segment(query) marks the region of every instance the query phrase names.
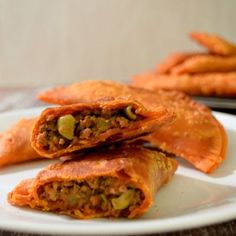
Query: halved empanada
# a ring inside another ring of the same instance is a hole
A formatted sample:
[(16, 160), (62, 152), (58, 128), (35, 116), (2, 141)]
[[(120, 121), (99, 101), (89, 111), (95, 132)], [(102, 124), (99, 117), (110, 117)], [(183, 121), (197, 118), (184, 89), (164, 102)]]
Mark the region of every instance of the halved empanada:
[(50, 211), (82, 219), (98, 217), (125, 217), (132, 218), (140, 216), (150, 208), (154, 200), (154, 195), (159, 188), (171, 178), (177, 168), (177, 164), (175, 160), (168, 158), (161, 153), (136, 146), (122, 146), (124, 147), (113, 148), (102, 150), (85, 155), (84, 158), (50, 165), (39, 173), (36, 178), (23, 181), (8, 195), (8, 200), (12, 205), (21, 206), (26, 206), (45, 211)]
[(139, 103), (132, 100), (120, 99), (105, 101), (99, 101), (92, 103), (81, 103), (58, 107), (49, 108), (42, 112), (35, 124), (32, 134), (32, 145), (38, 153), (46, 157), (59, 157), (76, 151), (106, 144), (140, 137), (155, 131), (162, 125), (173, 120), (173, 115), (162, 106), (156, 108), (151, 110), (147, 110)]
[(72, 104), (80, 102), (90, 102), (103, 97), (104, 95), (114, 97), (129, 95), (131, 99), (136, 99), (149, 109), (161, 105), (177, 114), (176, 118), (173, 122), (162, 126), (154, 134), (146, 137), (151, 143), (165, 151), (180, 156), (189, 162), (197, 168), (204, 172), (211, 172), (221, 164), (225, 158), (226, 154), (227, 140), (226, 132), (223, 127), (214, 117), (211, 113), (210, 109), (205, 106), (194, 101), (189, 97), (179, 92), (173, 91), (166, 91), (160, 90), (152, 91), (133, 87), (110, 81), (85, 81), (83, 82), (52, 89), (42, 93), (38, 96), (42, 101), (59, 104)]

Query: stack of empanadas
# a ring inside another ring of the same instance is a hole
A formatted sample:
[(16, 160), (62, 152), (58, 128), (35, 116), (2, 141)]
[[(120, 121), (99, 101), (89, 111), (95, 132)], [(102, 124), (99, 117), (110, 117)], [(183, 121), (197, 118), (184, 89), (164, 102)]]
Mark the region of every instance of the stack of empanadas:
[[(208, 108), (195, 102), (182, 93), (163, 91), (153, 92), (149, 90), (141, 89), (110, 81), (86, 81), (68, 86), (54, 88), (40, 94), (39, 99), (46, 102), (61, 105), (57, 107), (47, 108), (36, 119), (26, 119), (19, 122), (0, 136), (0, 166), (16, 163), (37, 158), (58, 158), (58, 163), (50, 165), (38, 173), (35, 178), (23, 181), (8, 195), (8, 200), (12, 205), (29, 207), (44, 211), (50, 211), (82, 219), (98, 217), (126, 217), (131, 218), (140, 216), (149, 209), (153, 202), (156, 191), (171, 178), (177, 167), (177, 162), (172, 158), (166, 156), (170, 155), (182, 157), (198, 169), (206, 173), (211, 172), (221, 164), (225, 158), (227, 143), (227, 138), (224, 128), (212, 115)], [(59, 161), (62, 156), (64, 161)]]
[(105, 98), (95, 101), (50, 108), (43, 111), (38, 118), (25, 120), (19, 122), (9, 130), (2, 134), (2, 154), (0, 158), (1, 166), (37, 158), (58, 158), (63, 157), (66, 161), (51, 165), (42, 170), (34, 179), (24, 180), (9, 194), (8, 200), (12, 205), (21, 206), (27, 206), (45, 211), (50, 211), (83, 219), (98, 217), (138, 217), (149, 209), (153, 202), (156, 191), (171, 178), (177, 167), (177, 162), (160, 152), (143, 147), (136, 139), (156, 131), (160, 126), (173, 120), (174, 115), (161, 105), (151, 109), (147, 109), (141, 104), (133, 99), (117, 97), (115, 98)]
[(142, 75), (135, 76), (132, 83), (134, 86), (156, 90), (156, 89), (179, 90), (191, 95), (205, 96), (236, 97), (236, 45), (235, 45), (216, 35), (211, 35), (206, 33), (194, 32), (190, 34), (191, 38), (207, 49), (207, 52), (191, 52), (187, 53), (183, 52), (171, 54), (168, 58), (158, 65), (156, 70)]

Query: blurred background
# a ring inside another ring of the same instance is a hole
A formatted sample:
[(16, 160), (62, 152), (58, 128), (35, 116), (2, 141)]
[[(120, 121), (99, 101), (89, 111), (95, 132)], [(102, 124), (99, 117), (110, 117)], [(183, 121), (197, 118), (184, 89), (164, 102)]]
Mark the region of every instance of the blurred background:
[(236, 32), (235, 28), (236, 18), (236, 0), (121, 0), (0, 0), (0, 86), (33, 86), (51, 84), (62, 84), (74, 82), (86, 79), (109, 79), (127, 81), (131, 76), (152, 68), (172, 51), (194, 50), (199, 47), (188, 38), (189, 31), (197, 30), (218, 33), (235, 42), (236, 38)]

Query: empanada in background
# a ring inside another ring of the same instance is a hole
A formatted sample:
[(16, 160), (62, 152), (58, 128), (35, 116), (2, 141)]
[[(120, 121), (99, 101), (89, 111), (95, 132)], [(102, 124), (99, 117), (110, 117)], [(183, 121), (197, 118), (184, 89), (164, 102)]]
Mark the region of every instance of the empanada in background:
[(36, 159), (42, 158), (31, 146), (30, 142), (31, 132), (35, 121), (35, 117), (31, 119), (22, 119), (13, 125), (11, 128), (0, 134), (0, 167), (1, 167), (14, 164), (31, 160)]
[(195, 56), (204, 55), (204, 54), (197, 53), (191, 52), (176, 52), (178, 53), (174, 53), (168, 56), (165, 60), (158, 64), (156, 71), (156, 73), (160, 74), (171, 73), (172, 68), (174, 68), (179, 65), (183, 63), (185, 61), (190, 58), (194, 58)]
[(41, 101), (63, 105), (68, 104), (74, 104), (80, 102), (90, 102), (101, 98), (105, 96), (117, 97), (122, 96), (127, 96), (140, 102), (148, 109), (162, 105), (176, 114), (176, 119), (171, 123), (164, 125), (152, 134), (145, 137), (150, 143), (164, 151), (183, 158), (200, 170), (207, 173), (211, 172), (223, 162), (226, 156), (227, 140), (226, 132), (223, 127), (214, 117), (211, 113), (210, 109), (205, 106), (194, 101), (189, 97), (180, 92), (172, 91), (165, 91), (161, 90), (153, 91), (133, 87), (111, 81), (85, 81), (80, 83), (76, 83), (71, 85), (54, 88), (41, 93), (38, 97)]
[(213, 96), (224, 97), (236, 97), (236, 70), (235, 72), (221, 73), (223, 72), (215, 73), (191, 74), (171, 75), (173, 74), (158, 74), (151, 72), (142, 75), (138, 75), (134, 77), (132, 81), (132, 85), (137, 87), (149, 89), (154, 91), (162, 89), (168, 90), (181, 91), (186, 93), (190, 95)]
[(204, 32), (191, 32), (190, 35), (190, 37), (204, 47), (206, 47), (209, 51), (209, 52), (217, 55), (226, 56), (236, 55), (236, 45), (226, 40), (220, 36), (215, 34), (211, 34)]
[(170, 74), (176, 75), (183, 74), (194, 74), (207, 73), (228, 72), (235, 72), (236, 70), (236, 56), (225, 57), (213, 55), (196, 55), (184, 61), (179, 65), (174, 66), (170, 71)]
[(170, 179), (174, 173), (177, 167), (177, 162), (161, 153), (136, 146), (125, 146), (117, 148), (112, 148), (87, 154), (84, 158), (50, 165), (38, 173), (35, 179), (31, 179), (23, 181), (8, 195), (8, 200), (12, 205), (19, 206), (26, 206), (44, 211), (49, 211), (67, 215), (81, 219), (86, 219), (98, 217), (123, 217), (134, 218), (139, 216), (146, 212), (151, 206), (154, 201), (154, 196), (158, 189)]
[(173, 120), (174, 117), (172, 113), (168, 112), (167, 109), (160, 105), (154, 109), (150, 110), (145, 109), (142, 104), (134, 101), (122, 98), (108, 101), (99, 101), (91, 103), (81, 103), (58, 107), (49, 108), (43, 111), (35, 123), (34, 130), (33, 128), (31, 143), (34, 149), (43, 156), (51, 158), (58, 157), (80, 150), (102, 145), (135, 138), (146, 135), (156, 130), (162, 125)]
[(152, 71), (132, 77), (132, 85), (138, 87), (154, 90), (162, 89), (169, 90), (175, 90), (184, 92), (189, 95), (202, 96), (229, 97), (236, 97), (236, 46), (229, 42), (218, 36), (199, 32), (194, 32), (190, 34), (190, 37), (208, 49), (208, 52), (182, 52), (174, 53), (169, 56), (160, 63), (158, 64), (156, 69)]

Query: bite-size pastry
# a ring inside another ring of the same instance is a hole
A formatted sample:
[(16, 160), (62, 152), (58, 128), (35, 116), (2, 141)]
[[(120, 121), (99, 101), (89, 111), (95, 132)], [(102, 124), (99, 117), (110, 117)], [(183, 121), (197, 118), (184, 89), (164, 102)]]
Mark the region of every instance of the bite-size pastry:
[(34, 118), (30, 119), (22, 119), (13, 125), (11, 128), (0, 134), (0, 167), (22, 162), (39, 158), (41, 158), (39, 154), (31, 147), (30, 141), (31, 133), (35, 120)]
[(176, 115), (176, 119), (171, 123), (167, 123), (150, 135), (145, 137), (155, 146), (160, 148), (164, 151), (174, 154), (183, 158), (200, 170), (207, 173), (211, 172), (219, 166), (224, 160), (226, 156), (227, 138), (224, 128), (214, 117), (211, 113), (210, 109), (203, 105), (194, 101), (189, 97), (180, 92), (159, 90), (153, 91), (148, 90), (110, 81), (85, 81), (83, 82), (51, 89), (44, 92), (39, 95), (39, 99), (46, 102), (59, 104), (63, 105), (81, 102), (90, 102), (96, 99), (102, 98), (104, 95), (113, 97), (124, 96), (128, 96), (140, 102), (149, 109), (161, 105), (173, 111)]
[(58, 163), (50, 165), (38, 173), (37, 178), (22, 181), (8, 196), (9, 203), (16, 206), (27, 206), (44, 211), (49, 211), (70, 216), (81, 219), (86, 219), (98, 217), (123, 217), (134, 218), (139, 216), (146, 212), (151, 206), (154, 200), (154, 196), (158, 189), (170, 179), (174, 173), (177, 167), (177, 162), (161, 153), (136, 146), (122, 146), (124, 147), (112, 148), (86, 154), (83, 158), (75, 159), (62, 163)]
[(156, 130), (161, 125), (172, 120), (175, 117), (161, 105), (155, 109), (151, 110), (147, 110), (139, 103), (132, 100), (128, 100), (119, 98), (108, 101), (99, 101), (92, 103), (81, 103), (65, 106), (49, 108), (43, 111), (36, 122), (32, 134), (31, 143), (37, 152), (44, 156), (49, 158), (58, 157), (80, 150), (115, 142), (125, 140), (136, 138), (150, 133)]

